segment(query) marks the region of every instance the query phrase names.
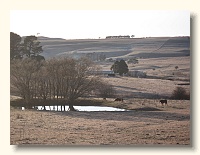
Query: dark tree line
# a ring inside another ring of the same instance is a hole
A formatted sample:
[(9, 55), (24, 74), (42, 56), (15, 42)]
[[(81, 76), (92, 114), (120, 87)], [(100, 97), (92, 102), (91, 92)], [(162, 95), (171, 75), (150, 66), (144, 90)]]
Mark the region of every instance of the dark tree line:
[(129, 35), (125, 35), (121, 36), (122, 35), (118, 36), (106, 36), (106, 39), (116, 39), (120, 38), (125, 39), (123, 38), (129, 39), (131, 37)]
[(36, 36), (27, 36), (24, 38), (23, 38), (19, 35), (15, 33), (11, 32), (10, 33), (10, 58), (11, 60), (15, 59), (30, 58), (39, 60), (43, 60), (44, 58), (43, 56), (39, 55), (43, 50), (41, 44), (40, 46), (40, 42), (38, 41)]

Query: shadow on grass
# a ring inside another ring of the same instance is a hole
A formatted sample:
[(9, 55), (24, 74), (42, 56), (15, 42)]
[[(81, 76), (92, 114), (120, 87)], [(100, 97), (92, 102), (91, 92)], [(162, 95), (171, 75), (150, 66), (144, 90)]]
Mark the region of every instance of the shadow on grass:
[[(161, 110), (157, 108), (151, 107), (144, 107), (140, 108), (132, 109), (129, 111), (81, 111), (46, 111), (57, 115), (67, 116), (75, 118), (96, 119), (106, 120), (125, 121), (139, 121), (141, 122), (140, 118), (144, 120), (148, 121), (151, 119), (170, 120), (182, 121), (186, 120), (190, 120), (190, 115), (188, 114), (182, 114), (164, 111)], [(98, 100), (91, 100), (87, 99), (85, 100), (79, 100), (73, 105), (75, 106), (79, 105), (80, 106), (88, 106), (86, 105), (99, 106), (106, 105), (106, 101)], [(121, 108), (126, 108), (126, 104), (122, 104), (118, 105), (112, 107)], [(45, 102), (42, 104), (46, 105), (52, 105), (55, 103), (53, 102)], [(22, 102), (12, 102), (13, 104), (15, 103), (15, 105), (20, 103)], [(35, 106), (37, 102), (41, 107), (41, 104), (37, 101), (35, 104)], [(62, 105), (62, 102), (60, 102), (60, 105)], [(43, 112), (45, 111), (40, 111)]]
[(146, 119), (149, 123), (149, 119), (171, 120), (180, 121), (190, 120), (190, 115), (188, 114), (181, 114), (168, 112), (162, 111), (148, 111), (144, 109), (135, 109), (137, 110), (125, 111), (111, 111), (113, 112), (107, 111), (92, 111), (94, 112), (81, 111), (71, 112), (73, 111), (59, 112), (55, 112), (55, 114), (59, 115), (72, 117), (75, 118), (94, 119), (108, 120), (121, 121), (132, 121), (141, 122), (140, 118), (145, 120)]

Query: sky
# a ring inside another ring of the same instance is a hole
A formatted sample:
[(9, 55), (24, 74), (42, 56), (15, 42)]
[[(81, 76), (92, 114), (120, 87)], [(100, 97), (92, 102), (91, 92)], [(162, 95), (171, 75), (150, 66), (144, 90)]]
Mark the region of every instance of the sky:
[(117, 11), (111, 10), (113, 11), (98, 11), (90, 10), (92, 11), (76, 10), (71, 11), (67, 10), (11, 10), (10, 13), (10, 32), (14, 32), (21, 36), (35, 35), (36, 36), (42, 36), (54, 38), (75, 39), (89, 39), (105, 38), (106, 36), (123, 35), (133, 35), (136, 37), (160, 37), (171, 36), (169, 37), (178, 36), (190, 36), (190, 11), (154, 11), (148, 10), (132, 11), (125, 10)]

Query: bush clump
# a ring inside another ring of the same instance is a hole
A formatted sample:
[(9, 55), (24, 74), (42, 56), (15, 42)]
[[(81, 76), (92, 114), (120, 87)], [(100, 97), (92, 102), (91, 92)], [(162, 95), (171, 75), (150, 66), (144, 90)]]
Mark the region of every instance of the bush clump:
[(172, 99), (181, 100), (190, 100), (190, 93), (188, 93), (185, 89), (185, 88), (180, 87), (176, 87), (176, 88), (172, 93), (171, 97)]

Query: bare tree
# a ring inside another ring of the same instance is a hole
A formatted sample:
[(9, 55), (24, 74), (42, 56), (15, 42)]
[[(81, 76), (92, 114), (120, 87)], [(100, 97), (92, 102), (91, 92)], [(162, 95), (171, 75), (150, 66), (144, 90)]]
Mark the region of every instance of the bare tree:
[(63, 83), (65, 86), (64, 90), (65, 94), (64, 98), (69, 104), (69, 108), (71, 111), (75, 110), (73, 106), (75, 100), (80, 97), (89, 92), (90, 92), (95, 89), (96, 84), (99, 80), (99, 78), (94, 74), (94, 70), (97, 70), (97, 67), (89, 60), (85, 58), (81, 58), (78, 60), (73, 59), (69, 58), (66, 58), (61, 61), (63, 61), (62, 70)]
[(97, 86), (96, 92), (98, 96), (104, 98), (105, 99), (109, 97), (114, 97), (114, 96), (116, 93), (112, 85), (109, 84), (101, 81), (100, 80)]
[[(58, 100), (61, 95), (61, 89), (63, 86), (62, 80), (63, 78), (62, 73), (60, 67), (61, 67), (61, 63), (63, 63), (58, 59), (54, 58), (49, 60), (46, 63), (46, 68), (47, 76), (49, 76), (45, 79), (47, 80), (48, 79), (49, 98), (52, 99), (56, 99)], [(57, 103), (57, 110), (59, 105)]]
[(38, 82), (37, 87), (37, 95), (38, 97), (44, 99), (42, 100), (46, 100), (48, 97), (49, 95), (50, 97), (49, 91), (50, 93), (49, 84), (49, 76), (46, 70), (46, 63), (45, 66), (41, 67), (39, 71), (38, 70), (37, 79), (37, 84)]
[(32, 98), (38, 99), (42, 99), (44, 100), (54, 98), (52, 99), (59, 98), (64, 100), (66, 104), (69, 104), (69, 110), (75, 110), (73, 106), (76, 99), (96, 89), (97, 84), (100, 80), (97, 75), (97, 71), (99, 68), (94, 65), (94, 63), (86, 58), (81, 58), (77, 60), (71, 58), (53, 59), (46, 61), (38, 61), (26, 58), (22, 60), (15, 60), (11, 62), (11, 81), (12, 85), (16, 87), (19, 93), (25, 100), (28, 106)]
[(40, 69), (42, 65), (42, 63), (31, 59), (26, 58), (28, 59), (20, 60), (12, 60), (11, 63), (11, 85), (13, 85), (17, 89), (20, 96), (24, 98), (27, 105), (29, 108), (30, 101), (33, 97), (35, 85), (33, 84), (36, 84), (34, 79), (35, 79), (37, 73)]

